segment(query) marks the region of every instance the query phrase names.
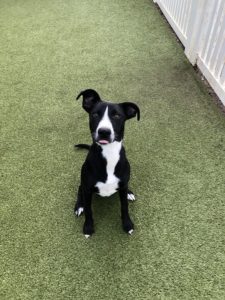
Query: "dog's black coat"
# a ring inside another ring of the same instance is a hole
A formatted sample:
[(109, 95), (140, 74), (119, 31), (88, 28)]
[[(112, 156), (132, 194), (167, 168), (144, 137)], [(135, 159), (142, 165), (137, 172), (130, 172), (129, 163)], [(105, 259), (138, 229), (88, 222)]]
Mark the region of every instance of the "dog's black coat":
[[(83, 231), (86, 236), (90, 236), (94, 231), (94, 226), (91, 207), (92, 197), (93, 192), (100, 193), (99, 188), (95, 185), (99, 182), (104, 184), (107, 183), (107, 159), (103, 156), (103, 148), (109, 146), (100, 143), (103, 142), (112, 145), (112, 149), (114, 149), (114, 145), (119, 145), (119, 158), (116, 162), (113, 176), (118, 180), (118, 185), (115, 189), (119, 192), (121, 204), (121, 213), (123, 229), (130, 234), (133, 231), (134, 227), (128, 212), (128, 194), (133, 195), (128, 189), (128, 184), (130, 177), (130, 166), (126, 156), (124, 147), (122, 145), (122, 141), (124, 134), (124, 125), (126, 120), (136, 116), (136, 114), (139, 121), (140, 113), (138, 106), (134, 103), (128, 102), (117, 104), (102, 101), (97, 92), (91, 89), (89, 89), (82, 92), (78, 95), (77, 100), (82, 94), (83, 98), (83, 107), (89, 114), (89, 125), (94, 143), (91, 146), (83, 144), (76, 145), (76, 147), (89, 149), (87, 157), (81, 169), (81, 183), (79, 187), (77, 200), (75, 206), (75, 213), (79, 216), (84, 210), (85, 220)], [(102, 127), (98, 128), (99, 125), (106, 113), (106, 108), (109, 124), (108, 128)]]

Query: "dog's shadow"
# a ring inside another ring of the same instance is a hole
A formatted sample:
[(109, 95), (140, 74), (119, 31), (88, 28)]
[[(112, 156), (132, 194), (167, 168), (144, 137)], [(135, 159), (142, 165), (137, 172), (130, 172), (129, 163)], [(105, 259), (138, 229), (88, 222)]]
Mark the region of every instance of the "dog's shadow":
[(105, 230), (110, 229), (114, 231), (115, 230), (121, 225), (121, 221), (120, 202), (119, 196), (120, 195), (116, 194), (109, 197), (101, 197), (97, 195), (93, 196), (92, 206), (93, 210), (93, 216), (96, 230), (100, 231), (101, 229)]

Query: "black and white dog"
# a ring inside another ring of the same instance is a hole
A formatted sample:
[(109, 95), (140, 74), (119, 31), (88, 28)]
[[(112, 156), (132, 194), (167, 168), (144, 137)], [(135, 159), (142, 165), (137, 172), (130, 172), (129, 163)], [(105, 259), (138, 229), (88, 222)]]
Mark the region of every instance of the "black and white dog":
[(121, 208), (122, 225), (125, 232), (132, 234), (134, 227), (129, 215), (128, 208), (128, 200), (135, 200), (134, 194), (128, 189), (128, 183), (130, 176), (130, 166), (125, 154), (125, 150), (122, 144), (124, 133), (125, 121), (136, 116), (139, 121), (140, 117), (140, 110), (136, 104), (128, 102), (118, 104), (102, 101), (96, 90), (88, 89), (81, 92), (77, 97), (83, 96), (83, 107), (89, 114), (89, 124), (93, 142), (91, 146), (83, 144), (76, 145), (76, 147), (89, 149), (89, 152), (81, 170), (81, 183), (79, 187), (77, 199), (74, 210), (76, 215), (79, 216), (84, 212), (85, 216), (85, 220), (83, 228), (83, 232), (87, 238), (94, 233), (94, 228), (91, 205), (92, 201), (92, 195), (94, 192), (103, 197), (108, 197), (118, 191), (120, 196)]

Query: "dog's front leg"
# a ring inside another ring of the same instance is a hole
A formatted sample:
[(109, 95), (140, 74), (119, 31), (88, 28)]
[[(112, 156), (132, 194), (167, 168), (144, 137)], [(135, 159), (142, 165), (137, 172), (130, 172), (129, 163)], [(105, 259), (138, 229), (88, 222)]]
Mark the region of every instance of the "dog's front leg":
[(122, 223), (124, 231), (130, 234), (132, 234), (132, 233), (134, 229), (134, 225), (130, 218), (128, 210), (128, 202), (127, 198), (128, 188), (122, 188), (120, 189), (119, 190), (120, 199), (121, 205), (121, 213)]
[(92, 193), (93, 192), (82, 189), (82, 194), (84, 202), (84, 208), (85, 220), (83, 228), (83, 232), (87, 238), (93, 234), (94, 232), (94, 226), (92, 214), (92, 207), (91, 209), (92, 201)]

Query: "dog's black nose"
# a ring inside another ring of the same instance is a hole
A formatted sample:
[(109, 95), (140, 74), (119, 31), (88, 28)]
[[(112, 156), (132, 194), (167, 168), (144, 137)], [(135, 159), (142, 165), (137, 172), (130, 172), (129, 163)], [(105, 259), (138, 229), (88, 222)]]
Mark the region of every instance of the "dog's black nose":
[(98, 131), (98, 135), (102, 138), (108, 138), (111, 134), (111, 130), (107, 128), (99, 128)]

